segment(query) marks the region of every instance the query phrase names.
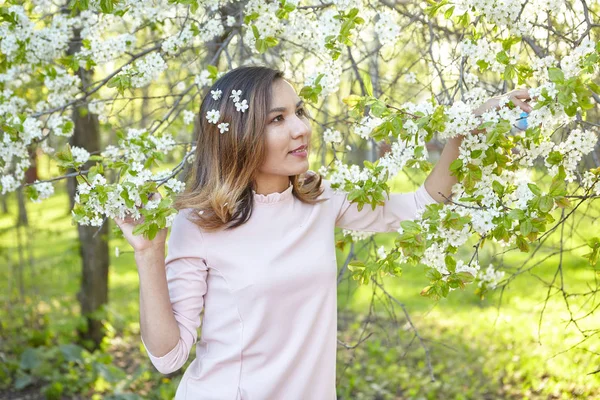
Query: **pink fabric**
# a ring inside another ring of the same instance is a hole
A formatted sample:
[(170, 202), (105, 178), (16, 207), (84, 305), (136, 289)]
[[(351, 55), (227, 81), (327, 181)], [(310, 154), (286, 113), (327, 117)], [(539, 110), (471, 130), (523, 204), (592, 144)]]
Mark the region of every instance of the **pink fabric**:
[(332, 191), (329, 182), (323, 181), (323, 197), (330, 200), (314, 205), (304, 204), (293, 196), (291, 186), (283, 192), (266, 195), (253, 194), (255, 202), (252, 215), (247, 223), (235, 229), (213, 233), (203, 232), (186, 218), (190, 210), (180, 211), (172, 225), (166, 260), (166, 271), (173, 310), (180, 329), (180, 339), (176, 347), (163, 357), (148, 356), (161, 373), (171, 373), (183, 365), (197, 339), (201, 311), (204, 311), (201, 337), (197, 344), (197, 356), (185, 372), (177, 391), (176, 399), (225, 399), (262, 400), (293, 399), (330, 400), (336, 398), (335, 380), (337, 338), (336, 265), (334, 227), (375, 232), (395, 231), (401, 220), (414, 218), (417, 210), (435, 201), (422, 186), (415, 192), (391, 195), (385, 206), (373, 210), (367, 205), (359, 212), (356, 205), (349, 203), (345, 193)]

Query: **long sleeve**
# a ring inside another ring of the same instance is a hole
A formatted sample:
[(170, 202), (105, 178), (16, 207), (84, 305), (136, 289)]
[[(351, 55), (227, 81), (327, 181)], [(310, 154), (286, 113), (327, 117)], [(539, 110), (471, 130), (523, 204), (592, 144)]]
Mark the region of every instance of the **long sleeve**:
[(333, 199), (333, 203), (337, 213), (336, 222), (336, 226), (341, 228), (359, 231), (378, 232), (391, 232), (399, 229), (401, 220), (413, 219), (416, 217), (417, 211), (429, 204), (437, 203), (422, 185), (415, 192), (390, 194), (388, 198), (383, 206), (377, 206), (374, 211), (370, 205), (365, 205), (359, 212), (357, 204), (348, 201), (346, 192), (337, 192), (332, 189), (329, 182), (324, 181), (325, 194), (329, 197)]
[(172, 225), (168, 245), (168, 251), (165, 262), (169, 295), (175, 319), (179, 327), (180, 335), (177, 345), (168, 353), (160, 358), (151, 354), (145, 344), (144, 345), (151, 361), (158, 371), (165, 374), (173, 372), (181, 368), (188, 358), (191, 348), (197, 339), (197, 330), (200, 325), (200, 314), (204, 305), (204, 296), (207, 290), (207, 268), (202, 235), (198, 227), (187, 219), (188, 212), (184, 210), (179, 212)]

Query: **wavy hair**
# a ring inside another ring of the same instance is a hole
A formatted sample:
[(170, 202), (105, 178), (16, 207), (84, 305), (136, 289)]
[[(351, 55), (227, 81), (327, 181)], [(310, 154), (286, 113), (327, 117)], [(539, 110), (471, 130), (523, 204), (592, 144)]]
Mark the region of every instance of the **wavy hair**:
[[(235, 228), (247, 222), (252, 213), (254, 197), (253, 193), (255, 176), (266, 158), (265, 134), (268, 112), (271, 108), (272, 86), (276, 79), (285, 79), (282, 71), (262, 66), (246, 66), (231, 70), (219, 78), (208, 90), (204, 96), (199, 110), (198, 136), (192, 170), (186, 185), (186, 190), (177, 197), (174, 204), (176, 210), (193, 209), (193, 217), (192, 221), (206, 231)], [(320, 201), (322, 176), (313, 172), (289, 177), (293, 188), (291, 193), (303, 203), (314, 204)], [(249, 108), (246, 112), (238, 112), (230, 96), (233, 90), (242, 90), (241, 98), (247, 100)], [(206, 116), (207, 112), (214, 109), (219, 111), (220, 115), (217, 124), (208, 123)], [(222, 134), (217, 125), (224, 122), (229, 124), (228, 131)], [(210, 91), (222, 91), (220, 98), (216, 101), (212, 96)]]

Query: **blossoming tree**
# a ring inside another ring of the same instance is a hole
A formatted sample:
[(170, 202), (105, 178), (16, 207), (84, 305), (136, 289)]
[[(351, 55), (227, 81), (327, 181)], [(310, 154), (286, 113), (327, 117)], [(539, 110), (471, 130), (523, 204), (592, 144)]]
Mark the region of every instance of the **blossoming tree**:
[[(184, 189), (183, 178), (194, 153), (191, 129), (197, 116), (198, 101), (208, 85), (229, 69), (249, 63), (263, 63), (283, 69), (299, 87), (301, 96), (316, 109), (314, 123), (319, 171), (361, 207), (374, 207), (385, 200), (389, 180), (401, 172), (430, 171), (429, 145), (464, 135), (458, 159), (450, 167), (459, 180), (446, 204), (429, 205), (415, 221), (403, 221), (393, 248), (376, 248), (368, 259), (348, 259), (343, 268), (362, 283), (374, 282), (381, 289), (381, 275), (398, 275), (403, 268), (420, 266), (431, 282), (421, 293), (435, 298), (446, 297), (451, 290), (476, 281), (481, 296), (487, 290), (506, 285), (527, 267), (513, 269), (511, 275), (482, 264), (478, 255), (486, 245), (531, 252), (600, 195), (600, 162), (597, 157), (600, 47), (597, 2), (544, 0), (450, 0), (413, 2), (347, 0), (317, 1), (127, 0), (11, 1), (0, 7), (0, 191), (4, 195), (23, 187), (34, 202), (52, 196), (55, 183), (75, 177), (73, 220), (96, 231), (114, 217), (122, 218), (128, 213), (146, 218), (136, 231), (151, 237), (172, 221), (175, 211), (171, 206), (173, 196)], [(529, 86), (533, 111), (526, 116), (506, 99), (500, 108), (475, 117), (473, 111), (487, 99), (516, 86)], [(93, 118), (103, 136), (101, 149), (67, 143), (84, 118)], [(27, 182), (24, 175), (32, 163), (32, 154), (49, 156), (62, 171), (50, 179)], [(597, 265), (600, 238), (590, 238), (587, 256), (592, 266)], [(362, 149), (372, 149), (364, 164), (348, 164), (349, 156)], [(339, 245), (362, 239), (356, 233), (348, 233)], [(160, 188), (163, 200), (148, 200)], [(377, 157), (376, 149), (385, 147), (389, 150)], [(549, 179), (537, 180), (541, 169)]]

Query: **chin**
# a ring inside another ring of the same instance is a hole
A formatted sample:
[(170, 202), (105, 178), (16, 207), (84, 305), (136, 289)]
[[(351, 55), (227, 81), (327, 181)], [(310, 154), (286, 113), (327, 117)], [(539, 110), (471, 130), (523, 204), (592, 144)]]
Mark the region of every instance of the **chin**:
[(299, 175), (304, 173), (308, 171), (309, 169), (309, 164), (307, 160), (301, 167), (295, 168), (294, 169), (296, 172), (291, 175)]

